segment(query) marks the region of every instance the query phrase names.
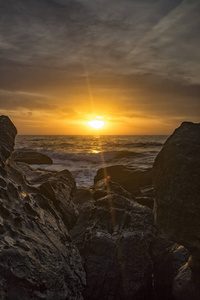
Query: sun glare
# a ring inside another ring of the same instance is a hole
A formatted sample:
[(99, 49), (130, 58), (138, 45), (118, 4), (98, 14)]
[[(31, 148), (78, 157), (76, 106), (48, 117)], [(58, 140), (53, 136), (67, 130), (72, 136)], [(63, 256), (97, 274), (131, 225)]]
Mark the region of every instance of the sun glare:
[(104, 121), (100, 120), (93, 120), (89, 122), (88, 121), (88, 125), (94, 129), (99, 129), (103, 127), (104, 125)]

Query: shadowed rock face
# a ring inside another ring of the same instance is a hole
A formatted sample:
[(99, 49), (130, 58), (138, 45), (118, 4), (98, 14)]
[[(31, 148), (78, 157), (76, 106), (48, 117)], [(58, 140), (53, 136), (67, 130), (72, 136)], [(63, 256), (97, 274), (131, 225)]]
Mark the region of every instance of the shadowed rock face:
[(169, 238), (186, 247), (189, 251), (191, 255), (189, 262), (184, 268), (180, 269), (179, 273), (176, 278), (174, 284), (174, 294), (176, 299), (200, 299), (200, 289), (199, 285), (200, 279), (200, 193), (200, 124), (195, 124), (188, 122), (184, 122), (173, 134), (167, 141), (155, 161), (153, 171), (155, 194), (155, 217), (156, 225), (166, 233)]
[(14, 125), (7, 116), (1, 116), (0, 119), (0, 165), (9, 157), (14, 149), (15, 139), (16, 133), (17, 135), (17, 130)]
[(12, 159), (17, 162), (23, 162), (29, 164), (52, 164), (53, 162), (51, 158), (46, 155), (45, 154), (33, 151), (15, 151), (12, 155)]
[(83, 259), (87, 277), (87, 286), (84, 294), (86, 300), (102, 300), (107, 299), (120, 300), (124, 299), (129, 300), (133, 299), (140, 300), (149, 300), (153, 299), (152, 273), (152, 261), (150, 255), (150, 245), (154, 242), (156, 230), (153, 224), (153, 215), (151, 210), (138, 204), (131, 199), (126, 198), (120, 194), (112, 193), (95, 200), (85, 190), (79, 190), (75, 198), (75, 202), (79, 210), (80, 215), (76, 224), (70, 233), (77, 244)]
[(155, 218), (157, 226), (163, 230), (172, 239), (179, 243), (184, 245), (189, 249), (200, 249), (200, 183), (200, 124), (195, 124), (187, 122), (184, 122), (173, 134), (167, 141), (155, 161), (153, 170), (154, 178), (155, 200), (156, 198)]
[(94, 179), (94, 183), (96, 183), (100, 180), (104, 178), (108, 178), (108, 176), (110, 180), (115, 182), (121, 185), (122, 187), (133, 195), (140, 195), (141, 193), (141, 187), (149, 185), (152, 185), (152, 169), (142, 170), (135, 170), (131, 168), (126, 167), (122, 165), (114, 165), (116, 166), (111, 166), (99, 169)]
[[(11, 153), (13, 148), (16, 131), (15, 127), (7, 117), (0, 117), (0, 141), (1, 145), (0, 150), (0, 158), (3, 163), (0, 172), (0, 299), (16, 300), (43, 299), (67, 299), (72, 300), (79, 299), (83, 299), (82, 294), (85, 283), (85, 276), (80, 255), (76, 247), (72, 242), (67, 229), (72, 226), (77, 217), (77, 212), (74, 208), (72, 201), (73, 194), (75, 189), (75, 182), (73, 177), (67, 170), (56, 174), (52, 173), (41, 177), (40, 187), (34, 186), (27, 180), (22, 172), (12, 160), (5, 161)], [(47, 194), (47, 186), (52, 193)]]

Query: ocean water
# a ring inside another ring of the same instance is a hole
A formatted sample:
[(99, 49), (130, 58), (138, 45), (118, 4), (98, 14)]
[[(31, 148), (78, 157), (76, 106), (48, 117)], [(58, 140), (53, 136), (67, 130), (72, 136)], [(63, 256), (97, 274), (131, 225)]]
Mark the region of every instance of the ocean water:
[(75, 178), (78, 186), (92, 186), (94, 177), (99, 168), (106, 166), (121, 164), (132, 168), (141, 169), (152, 167), (155, 158), (162, 147), (168, 136), (159, 135), (135, 136), (87, 136), (83, 135), (77, 136), (55, 136), (51, 135), (45, 136), (39, 136), (17, 135), (15, 149), (18, 150), (28, 150), (37, 151), (49, 155), (53, 160), (53, 165), (33, 165), (32, 168), (40, 168), (48, 170), (55, 170), (60, 171), (64, 169), (67, 169), (71, 171)]

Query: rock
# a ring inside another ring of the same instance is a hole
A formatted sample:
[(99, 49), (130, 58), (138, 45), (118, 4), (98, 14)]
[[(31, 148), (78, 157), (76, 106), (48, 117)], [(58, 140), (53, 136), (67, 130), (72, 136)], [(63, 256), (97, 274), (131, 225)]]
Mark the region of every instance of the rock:
[(104, 178), (100, 180), (95, 184), (94, 185), (91, 191), (92, 191), (93, 197), (94, 199), (98, 199), (105, 196), (113, 193), (126, 197), (130, 199), (134, 199), (134, 197), (130, 193), (117, 183), (112, 181), (105, 178)]
[(151, 185), (152, 183), (152, 169), (142, 170), (135, 170), (131, 168), (126, 167), (122, 165), (113, 165), (115, 166), (111, 166), (99, 169), (97, 172), (97, 174), (94, 179), (94, 183), (96, 183), (100, 180), (104, 178), (106, 178), (112, 181), (117, 183), (122, 187), (129, 192), (134, 195), (140, 195), (141, 193), (141, 187), (144, 186)]
[(52, 159), (48, 156), (42, 153), (34, 151), (18, 151), (20, 150), (13, 152), (12, 157), (13, 160), (17, 162), (23, 162), (29, 164), (35, 164), (39, 165), (40, 164), (53, 164), (53, 163)]
[(179, 272), (180, 268), (181, 268), (187, 263), (189, 258), (189, 254), (188, 250), (184, 247), (176, 244), (173, 248), (171, 252), (173, 263), (173, 268), (174, 278), (176, 277), (178, 272)]
[(154, 207), (154, 199), (149, 197), (145, 197), (146, 196), (142, 197), (137, 197), (136, 196), (135, 201), (140, 204), (150, 208), (151, 209), (155, 208)]
[(168, 240), (165, 235), (158, 231), (157, 230), (155, 237), (155, 238), (151, 245), (150, 252), (151, 257), (152, 261), (153, 271), (153, 279), (154, 295), (156, 300), (173, 300), (172, 291), (174, 277), (173, 268), (172, 250), (174, 247), (174, 242)]
[(193, 276), (191, 269), (188, 264), (187, 262), (182, 268), (180, 268), (178, 273), (174, 281), (173, 289), (173, 293), (175, 297), (175, 299), (182, 300), (186, 300), (190, 299), (195, 300), (199, 300), (200, 298), (200, 290), (199, 286), (200, 280), (200, 274), (198, 273)]
[(184, 122), (173, 134), (167, 141), (155, 160), (154, 167), (154, 184), (156, 205), (155, 214), (156, 225), (163, 230), (172, 239), (179, 243), (184, 245), (189, 249), (200, 249), (200, 203), (199, 199), (200, 191), (200, 187), (199, 183), (200, 177), (200, 124), (196, 124)]
[[(79, 212), (78, 220), (75, 225), (70, 231), (70, 234), (73, 238), (73, 240), (76, 244), (82, 256), (85, 250), (83, 241), (84, 241), (85, 232), (88, 225), (91, 212), (93, 210), (95, 203), (94, 198), (93, 200), (92, 194), (89, 190), (80, 188), (82, 189), (76, 189), (75, 195), (73, 199), (73, 201), (76, 205), (77, 208)], [(84, 260), (83, 256), (82, 257)]]
[(57, 173), (49, 178), (43, 183), (40, 185), (39, 189), (41, 194), (45, 196), (52, 201), (53, 204), (60, 214), (67, 228), (72, 228), (75, 223), (77, 219), (78, 213), (78, 212), (75, 207), (72, 200), (75, 192), (76, 186), (75, 180), (71, 173), (67, 170), (63, 170), (63, 171)]
[(30, 183), (33, 187), (33, 185), (37, 187), (40, 186), (42, 182), (46, 181), (47, 179), (51, 177), (57, 173), (56, 171), (49, 171), (41, 169), (35, 169), (33, 168), (29, 165), (25, 163), (21, 162), (16, 162), (17, 167), (21, 170), (26, 177), (26, 178)]
[(16, 133), (17, 135), (17, 130), (14, 125), (7, 116), (0, 116), (0, 130), (1, 128), (0, 135), (0, 166), (6, 161), (11, 154), (14, 149), (15, 139)]
[[(183, 245), (189, 250), (191, 257), (187, 266), (179, 272), (177, 283), (182, 275), (182, 282), (176, 290), (175, 299), (196, 299), (194, 294), (199, 295), (200, 285), (195, 283), (199, 280), (199, 275), (194, 274), (200, 274), (200, 233), (200, 187), (199, 183), (200, 179), (200, 124), (195, 124), (188, 122), (184, 122), (170, 137), (166, 142), (163, 148), (156, 158), (153, 169), (155, 196), (155, 220), (158, 227), (165, 232), (168, 237), (179, 244)], [(196, 285), (196, 290), (192, 288)]]
[(0, 173), (0, 299), (16, 300), (43, 299), (53, 300), (58, 299), (63, 300), (67, 299), (72, 300), (78, 299), (83, 300), (83, 291), (86, 284), (85, 273), (79, 251), (73, 242), (69, 233), (68, 228), (73, 226), (74, 221), (77, 217), (77, 212), (72, 201), (75, 188), (75, 183), (73, 177), (67, 170), (56, 174), (52, 174), (48, 177), (41, 177), (42, 182), (39, 184), (43, 187), (38, 188), (29, 182), (22, 171), (12, 160), (8, 158), (13, 148), (15, 135), (15, 127), (8, 118), (0, 118), (0, 126), (1, 138), (0, 157), (2, 163)]
[(155, 239), (151, 246), (150, 255), (152, 260), (153, 270), (153, 282), (155, 299), (170, 300), (174, 300), (173, 294), (173, 290), (174, 280), (177, 274), (179, 269), (184, 266), (188, 259), (189, 255), (187, 249), (182, 246), (178, 245), (171, 241), (167, 239), (165, 235), (158, 230)]
[[(74, 203), (81, 203), (78, 205), (79, 215), (78, 221), (70, 232), (72, 238), (76, 243), (82, 256), (87, 277), (87, 286), (83, 297), (88, 300), (107, 299), (113, 300), (132, 299), (153, 299), (152, 276), (152, 263), (149, 251), (156, 230), (153, 224), (153, 215), (151, 210), (138, 204), (131, 199), (129, 199), (119, 194), (113, 192), (105, 196), (94, 201), (92, 193), (84, 190), (79, 190)], [(103, 181), (101, 186), (104, 188)]]
[(152, 186), (153, 185), (148, 185), (150, 186), (142, 186), (140, 189), (142, 196), (147, 197), (153, 198), (154, 196), (154, 190)]

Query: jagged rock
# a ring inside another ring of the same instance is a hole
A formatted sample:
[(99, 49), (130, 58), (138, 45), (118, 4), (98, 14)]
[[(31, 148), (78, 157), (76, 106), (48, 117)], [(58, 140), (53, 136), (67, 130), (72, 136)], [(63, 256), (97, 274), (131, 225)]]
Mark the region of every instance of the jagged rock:
[(15, 139), (16, 133), (17, 135), (17, 130), (14, 125), (7, 116), (0, 116), (0, 130), (1, 128), (0, 135), (0, 167), (6, 160), (11, 154), (14, 149)]
[(117, 183), (121, 186), (126, 190), (132, 194), (135, 195), (141, 194), (141, 187), (149, 185), (153, 184), (152, 183), (152, 169), (142, 170), (135, 170), (131, 168), (126, 167), (122, 165), (113, 165), (115, 166), (111, 166), (99, 169), (94, 179), (94, 183), (96, 183), (100, 180), (104, 178), (106, 178), (112, 181)]
[(112, 181), (105, 178), (104, 178), (95, 183), (91, 191), (93, 195), (93, 198), (97, 200), (98, 199), (105, 196), (110, 194), (113, 193), (126, 197), (130, 199), (134, 199), (134, 197), (130, 193), (117, 183)]
[(35, 169), (33, 168), (29, 165), (25, 163), (21, 162), (16, 162), (17, 167), (23, 172), (26, 177), (26, 178), (30, 183), (30, 184), (35, 186), (38, 187), (43, 182), (57, 173), (56, 171), (49, 171), (41, 169)]
[(34, 151), (18, 151), (20, 150), (13, 152), (12, 157), (13, 160), (17, 162), (23, 162), (29, 164), (53, 164), (53, 163), (52, 159), (48, 156), (42, 153)]
[(74, 241), (76, 242), (82, 256), (87, 276), (87, 284), (84, 296), (86, 300), (109, 299), (111, 300), (134, 299), (138, 300), (143, 299), (153, 299), (152, 289), (152, 263), (149, 252), (150, 246), (154, 238), (156, 230), (153, 225), (153, 215), (151, 210), (138, 204), (131, 199), (126, 198), (121, 195), (113, 193), (107, 195), (94, 201), (92, 193), (88, 191), (80, 190), (76, 197), (75, 203), (81, 203), (77, 206), (79, 211), (79, 217), (76, 224), (70, 233)]
[(78, 213), (78, 212), (75, 207), (72, 200), (73, 197), (75, 192), (76, 186), (75, 180), (71, 173), (67, 170), (63, 170), (63, 171), (57, 173), (49, 178), (43, 183), (39, 186), (40, 193), (50, 199), (55, 207), (59, 212), (64, 222), (68, 228), (72, 228), (75, 223), (77, 219)]
[[(156, 158), (153, 169), (154, 177), (155, 199), (155, 219), (157, 226), (163, 230), (169, 238), (180, 244), (185, 246), (189, 250), (191, 257), (186, 268), (180, 270), (179, 274), (176, 280), (176, 284), (180, 282), (179, 287), (174, 289), (176, 299), (199, 299), (200, 291), (200, 285), (195, 283), (199, 280), (200, 268), (200, 197), (200, 187), (199, 183), (200, 179), (200, 124), (195, 124), (188, 122), (184, 122), (173, 134), (166, 142), (163, 148)], [(180, 279), (182, 275), (182, 281)]]
[[(31, 185), (31, 184), (25, 177), (22, 171), (13, 161), (8, 158), (13, 148), (15, 135), (15, 127), (8, 118), (0, 117), (0, 125), (1, 139), (0, 156), (2, 164), (0, 172), (0, 299), (16, 300), (43, 299), (53, 300), (55, 299), (66, 300), (83, 299), (82, 293), (86, 283), (85, 278), (85, 272), (83, 268), (81, 257), (77, 248), (71, 239), (68, 230), (72, 225), (77, 216), (77, 213), (71, 199), (75, 189), (75, 183), (73, 178), (68, 171), (64, 171), (57, 174), (53, 174), (48, 178), (43, 178), (43, 190)], [(48, 194), (46, 189), (49, 184), (53, 195)]]

